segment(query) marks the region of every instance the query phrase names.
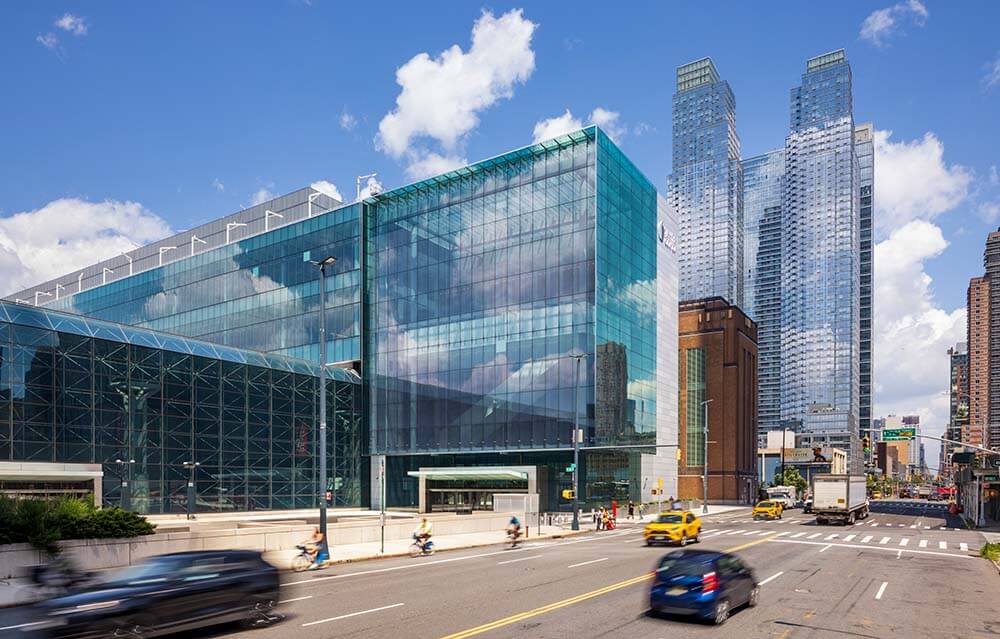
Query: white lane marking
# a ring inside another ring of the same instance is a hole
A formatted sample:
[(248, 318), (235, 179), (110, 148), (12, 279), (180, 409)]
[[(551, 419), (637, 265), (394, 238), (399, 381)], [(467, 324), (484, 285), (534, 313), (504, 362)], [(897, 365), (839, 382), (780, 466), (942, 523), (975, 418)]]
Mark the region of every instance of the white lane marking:
[(0, 627), (0, 631), (17, 629), (21, 628), (25, 628), (45, 623), (40, 621), (38, 622), (33, 622), (16, 625), (13, 625), (4, 627)]
[(902, 554), (903, 550), (901, 550), (901, 549), (897, 551), (897, 559), (900, 559)]
[(883, 537), (879, 542), (879, 544), (883, 545), (888, 543), (890, 539), (890, 537), (886, 536), (887, 537)]
[(724, 530), (720, 530), (718, 531), (714, 531), (705, 535), (706, 536), (715, 536), (725, 534), (728, 532)]
[(868, 543), (872, 538), (872, 536), (870, 535), (868, 535), (861, 539), (861, 543)]
[(917, 528), (917, 525), (911, 525), (910, 528), (913, 529)]
[(834, 544), (828, 544), (818, 551), (821, 553), (824, 552), (830, 548)]
[[(743, 532), (743, 536), (750, 536), (757, 535), (759, 531), (755, 531), (751, 530), (751, 531), (744, 533)], [(764, 531), (765, 533), (767, 532), (765, 531)]]
[(784, 573), (782, 572), (784, 571), (779, 571), (779, 572), (767, 578), (760, 582), (759, 583), (758, 585), (764, 585), (775, 579)]
[(960, 550), (964, 552), (966, 552), (968, 551), (968, 547), (967, 543), (963, 543), (965, 542), (961, 543), (960, 544)]
[(919, 542), (918, 546), (921, 548), (926, 548), (929, 540), (923, 539)]
[(515, 559), (497, 562), (497, 565), (503, 565), (530, 560), (537, 559), (542, 557), (542, 555), (534, 555), (531, 556)]
[(797, 540), (787, 539), (768, 538), (762, 541), (773, 543), (801, 544), (822, 546), (829, 545), (842, 548), (852, 548), (874, 550), (882, 550), (892, 552), (897, 552), (897, 556), (901, 556), (902, 553), (927, 555), (931, 555), (954, 558), (973, 558), (972, 555), (949, 552), (927, 551), (903, 549), (895, 550), (891, 548), (876, 548), (872, 546), (866, 546), (842, 543), (828, 544), (826, 542), (818, 541)]
[(945, 550), (948, 546), (946, 541), (940, 541), (939, 544), (939, 549)]
[(828, 541), (835, 539), (839, 536), (836, 532), (825, 537), (825, 540)]
[(847, 535), (844, 539), (845, 542), (849, 542), (853, 540), (857, 535), (853, 534), (849, 535)]
[(803, 532), (799, 532), (792, 535), (791, 538), (796, 538), (804, 536), (807, 533)]
[(784, 531), (779, 533), (775, 536), (779, 537), (784, 536), (790, 534), (789, 531)]
[(882, 583), (875, 596), (875, 600), (880, 600), (882, 597), (888, 584), (888, 582), (882, 582)]
[(925, 531), (926, 530), (930, 530), (932, 528), (929, 526), (924, 526)]
[(873, 522), (872, 521), (871, 526), (876, 527), (880, 524), (877, 522)]
[(389, 609), (404, 606), (403, 602), (394, 604), (357, 612), (346, 614), (330, 618), (302, 624), (302, 627), (306, 627), (315, 625), (339, 620)]
[(605, 561), (609, 558), (607, 557), (604, 558), (596, 559), (567, 566), (567, 568), (573, 568), (588, 565)]
[(820, 536), (823, 533), (813, 533), (806, 538), (809, 539), (813, 539)]
[(282, 600), (277, 603), (281, 604), (285, 604), (305, 600), (311, 599), (314, 597), (311, 595), (305, 596), (286, 600)]
[(732, 531), (728, 532), (727, 534), (733, 535), (737, 535), (746, 532), (746, 530), (744, 529), (738, 529), (740, 530)]
[(906, 546), (909, 544), (910, 538), (905, 538), (905, 537), (900, 540), (899, 545), (902, 546)]

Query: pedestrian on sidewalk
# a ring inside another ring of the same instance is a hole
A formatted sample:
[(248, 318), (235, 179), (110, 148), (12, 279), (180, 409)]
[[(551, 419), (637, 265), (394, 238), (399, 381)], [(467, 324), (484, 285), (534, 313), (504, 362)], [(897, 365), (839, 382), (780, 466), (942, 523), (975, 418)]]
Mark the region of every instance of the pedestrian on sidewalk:
[(602, 509), (602, 530), (608, 530), (611, 519), (610, 512), (606, 509)]
[(635, 508), (634, 503), (630, 500), (627, 507), (627, 516), (630, 521), (634, 518)]

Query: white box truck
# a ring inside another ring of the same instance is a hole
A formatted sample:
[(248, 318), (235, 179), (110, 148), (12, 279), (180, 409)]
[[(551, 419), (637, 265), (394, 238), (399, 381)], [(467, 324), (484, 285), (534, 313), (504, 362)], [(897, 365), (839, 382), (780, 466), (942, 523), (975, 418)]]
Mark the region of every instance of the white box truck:
[(862, 475), (818, 474), (813, 477), (812, 487), (813, 507), (817, 524), (823, 525), (838, 520), (846, 525), (851, 525), (857, 520), (867, 518), (869, 511), (867, 496), (866, 477)]

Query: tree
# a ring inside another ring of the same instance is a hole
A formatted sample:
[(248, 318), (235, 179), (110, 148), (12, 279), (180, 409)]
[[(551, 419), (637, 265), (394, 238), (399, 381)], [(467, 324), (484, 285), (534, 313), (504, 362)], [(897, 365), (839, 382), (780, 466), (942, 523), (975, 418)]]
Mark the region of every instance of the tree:
[(776, 475), (773, 486), (794, 486), (801, 496), (807, 489), (807, 482), (801, 475), (798, 469), (793, 467), (786, 467), (783, 473)]

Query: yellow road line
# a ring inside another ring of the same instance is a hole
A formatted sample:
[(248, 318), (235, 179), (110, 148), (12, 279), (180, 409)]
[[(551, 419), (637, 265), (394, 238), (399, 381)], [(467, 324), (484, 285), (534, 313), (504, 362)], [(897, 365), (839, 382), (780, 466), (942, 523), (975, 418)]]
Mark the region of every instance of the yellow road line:
[[(516, 623), (520, 621), (584, 601), (648, 580), (654, 573), (645, 573), (645, 574), (618, 582), (602, 588), (531, 610), (520, 613), (485, 624), (443, 637), (442, 639), (463, 639)], [(770, 539), (773, 535), (769, 536), (741, 545), (726, 549), (722, 552), (734, 552), (754, 546)]]

